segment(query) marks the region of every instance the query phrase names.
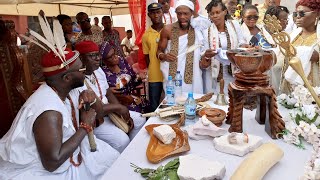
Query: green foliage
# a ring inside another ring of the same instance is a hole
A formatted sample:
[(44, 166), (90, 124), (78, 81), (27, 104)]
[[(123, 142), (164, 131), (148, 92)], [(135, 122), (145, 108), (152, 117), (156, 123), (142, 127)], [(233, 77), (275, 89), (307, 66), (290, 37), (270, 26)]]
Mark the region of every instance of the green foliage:
[(164, 166), (160, 166), (155, 170), (156, 169), (143, 168), (139, 167), (136, 165), (132, 163), (130, 163), (130, 166), (134, 168), (134, 172), (140, 173), (142, 177), (143, 177), (148, 180), (179, 180), (179, 178), (177, 174), (177, 172), (179, 165), (179, 158), (177, 158), (169, 162)]
[(310, 119), (304, 114), (301, 115), (299, 114), (296, 115), (295, 120), (296, 124), (299, 125), (300, 123), (300, 121), (304, 121), (309, 124), (310, 124), (314, 123), (317, 119), (319, 115), (318, 113), (311, 119)]
[(289, 109), (294, 109), (295, 107), (295, 105), (293, 104), (289, 104), (284, 100), (282, 100), (281, 102), (280, 100), (280, 104), (286, 108)]

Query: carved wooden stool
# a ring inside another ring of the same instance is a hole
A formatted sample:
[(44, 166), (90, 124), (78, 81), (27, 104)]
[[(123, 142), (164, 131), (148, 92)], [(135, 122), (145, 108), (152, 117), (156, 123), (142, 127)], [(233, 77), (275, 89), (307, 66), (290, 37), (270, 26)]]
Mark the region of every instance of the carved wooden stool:
[(229, 102), (229, 106), (226, 123), (231, 125), (228, 132), (243, 132), (242, 126), (243, 120), (243, 109), (246, 97), (251, 96), (256, 96), (258, 100), (257, 102), (256, 119), (259, 124), (265, 124), (265, 130), (271, 137), (275, 139), (278, 133), (281, 133), (285, 127), (285, 124), (278, 110), (275, 92), (273, 88), (269, 84), (269, 77), (264, 72), (270, 69), (274, 63), (271, 52), (257, 50), (253, 52), (245, 52), (237, 50), (231, 50), (227, 52), (230, 61), (242, 71), (235, 74), (235, 82), (230, 83), (228, 87)]

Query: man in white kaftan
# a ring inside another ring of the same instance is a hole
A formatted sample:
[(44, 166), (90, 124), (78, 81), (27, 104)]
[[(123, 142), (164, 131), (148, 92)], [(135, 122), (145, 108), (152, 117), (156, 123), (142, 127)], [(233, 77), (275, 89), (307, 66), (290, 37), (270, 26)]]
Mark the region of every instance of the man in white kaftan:
[[(177, 68), (183, 78), (182, 85), (182, 90), (185, 92), (203, 93), (203, 89), (202, 70), (199, 68), (205, 68), (201, 66), (202, 59), (209, 59), (210, 53), (212, 52), (203, 52), (204, 39), (202, 32), (198, 28), (194, 28), (190, 26), (191, 18), (192, 13), (193, 15), (194, 5), (192, 1), (186, 0), (181, 0), (177, 2), (177, 6), (176, 11), (180, 11), (186, 13), (190, 15), (190, 19), (187, 20), (183, 18), (178, 16), (178, 24), (174, 24), (171, 26), (166, 26), (164, 30), (162, 31), (158, 48), (158, 57), (161, 61), (160, 67), (164, 77), (164, 81), (163, 86), (165, 90), (168, 77), (171, 63), (176, 62)], [(188, 62), (187, 53), (188, 48), (192, 46), (189, 45), (190, 35), (190, 28), (193, 28), (195, 37), (194, 41), (195, 49), (192, 53), (193, 53), (193, 63), (192, 72), (186, 72), (186, 63)], [(172, 44), (176, 43), (171, 39), (175, 38), (175, 35), (172, 35), (173, 33), (174, 26), (178, 26), (180, 32), (182, 32), (185, 34), (180, 35), (177, 39), (179, 45), (177, 48), (177, 55), (173, 55), (173, 54), (169, 52), (173, 49)], [(191, 83), (186, 83), (186, 73), (192, 73), (192, 77)]]
[[(202, 72), (200, 68), (199, 63), (201, 55), (201, 51), (204, 49), (200, 47), (201, 48), (197, 48), (194, 52), (193, 71), (193, 83), (191, 84), (186, 84), (185, 81), (182, 81), (182, 88), (183, 92), (188, 92), (201, 93), (202, 95), (203, 91)], [(184, 77), (185, 71), (186, 58), (187, 54), (185, 52), (187, 51), (188, 47), (188, 34), (179, 37), (179, 44), (178, 57), (177, 67), (177, 71), (180, 71), (181, 76)], [(164, 91), (166, 88), (166, 84), (168, 79), (169, 71), (169, 62), (161, 62), (160, 67), (163, 74), (164, 79), (163, 83)], [(203, 42), (203, 37), (201, 33), (195, 29), (196, 33), (196, 37), (195, 42), (200, 45), (201, 45), (205, 42)], [(170, 52), (171, 47), (170, 45), (171, 41), (168, 41), (168, 45), (166, 51), (166, 52)]]
[[(104, 71), (99, 67), (99, 63), (101, 59), (99, 48), (94, 42), (90, 41), (84, 41), (77, 44), (75, 48), (80, 52), (81, 58), (83, 63), (86, 67), (86, 73), (85, 84), (84, 88), (93, 90), (97, 96), (101, 98), (103, 104), (109, 104), (108, 97), (109, 95), (113, 99), (117, 99), (111, 92), (108, 96), (107, 93), (109, 86)], [(133, 121), (134, 125), (133, 129), (127, 134), (116, 126), (106, 115), (104, 118), (104, 122), (94, 129), (94, 134), (100, 139), (106, 142), (121, 153), (144, 125), (146, 120), (140, 113), (133, 111), (129, 111), (131, 117)], [(88, 54), (96, 55), (95, 59)], [(126, 108), (125, 106), (122, 107)]]
[[(133, 111), (129, 111), (130, 115), (130, 116), (133, 120), (134, 124), (134, 128), (127, 134), (117, 127), (114, 124), (106, 115), (104, 118), (104, 122), (98, 127), (94, 129), (94, 134), (100, 139), (106, 142), (121, 153), (135, 136), (143, 126), (147, 120), (143, 117), (141, 117), (141, 114), (137, 112)], [(106, 97), (107, 90), (109, 87), (107, 81), (106, 76), (102, 69), (99, 67), (98, 69), (94, 71), (98, 81), (99, 81), (102, 93), (102, 97), (103, 97), (102, 101), (104, 104), (108, 104), (108, 100)], [(89, 85), (91, 89), (95, 92), (98, 97), (99, 95), (99, 90), (96, 83), (94, 84), (89, 80), (91, 75), (87, 75), (85, 80), (87, 85)]]
[[(12, 126), (8, 132), (0, 141), (0, 179), (14, 179), (51, 180), (61, 179), (65, 180), (84, 179), (82, 180), (93, 179), (97, 179), (102, 176), (105, 172), (119, 156), (119, 153), (109, 145), (101, 140), (95, 138), (97, 146), (97, 151), (91, 153), (88, 138), (84, 138), (81, 144), (73, 154), (73, 158), (77, 163), (77, 156), (80, 151), (83, 159), (81, 165), (78, 167), (73, 166), (68, 159), (57, 169), (52, 172), (47, 171), (43, 166), (40, 159), (35, 140), (33, 130), (33, 125), (38, 116), (39, 116), (46, 111), (56, 111), (62, 114), (63, 122), (62, 126), (63, 132), (63, 142), (67, 141), (76, 131), (72, 124), (71, 105), (68, 99), (63, 102), (52, 88), (46, 84), (42, 84), (39, 88), (27, 101), (20, 110), (15, 119)], [(78, 107), (79, 90), (74, 90), (69, 93), (72, 100), (74, 107)], [(76, 113), (77, 122), (79, 122), (79, 111), (75, 111)]]

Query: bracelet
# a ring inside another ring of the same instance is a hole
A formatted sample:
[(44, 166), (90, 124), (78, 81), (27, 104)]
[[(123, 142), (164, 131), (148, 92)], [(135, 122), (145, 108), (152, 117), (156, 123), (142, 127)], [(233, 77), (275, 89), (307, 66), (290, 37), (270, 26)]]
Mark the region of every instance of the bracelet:
[(93, 130), (92, 126), (89, 125), (85, 123), (81, 122), (79, 127), (82, 128), (84, 128), (87, 132), (88, 133), (92, 131), (93, 131)]
[(166, 53), (160, 52), (157, 57), (158, 57), (158, 58), (161, 62), (160, 55), (165, 54)]

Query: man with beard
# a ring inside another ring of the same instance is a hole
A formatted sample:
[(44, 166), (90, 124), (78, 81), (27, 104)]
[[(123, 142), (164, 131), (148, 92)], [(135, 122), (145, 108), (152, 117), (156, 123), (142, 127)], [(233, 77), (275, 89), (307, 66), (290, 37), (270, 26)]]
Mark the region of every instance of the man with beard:
[[(86, 75), (85, 82), (85, 87), (94, 91), (98, 98), (99, 97), (103, 104), (103, 117), (95, 123), (98, 127), (94, 130), (94, 134), (100, 139), (106, 142), (121, 153), (126, 147), (142, 127), (146, 121), (146, 119), (142, 117), (140, 113), (132, 111), (129, 111), (127, 107), (119, 103), (119, 102), (115, 96), (109, 88), (105, 73), (99, 66), (101, 59), (101, 55), (99, 51), (99, 47), (95, 43), (91, 41), (84, 41), (77, 43), (75, 48), (80, 52), (80, 56), (81, 60), (86, 68), (85, 75)], [(132, 127), (131, 131), (127, 134), (123, 131), (114, 125), (107, 116), (110, 113), (115, 113), (127, 120), (128, 125)]]
[[(98, 139), (95, 139), (99, 151), (91, 152), (90, 149), (87, 134), (93, 130), (93, 125), (96, 118), (100, 116), (100, 110), (102, 106), (100, 101), (95, 102), (96, 97), (93, 92), (87, 90), (80, 93), (75, 89), (84, 85), (84, 69), (82, 63), (79, 58), (79, 52), (66, 49), (60, 53), (51, 51), (45, 54), (41, 62), (43, 73), (46, 79), (46, 83), (42, 84), (26, 102), (18, 113), (10, 129), (7, 133), (0, 141), (0, 179), (44, 179), (48, 180), (61, 179), (99, 179), (118, 157), (119, 153), (106, 143)], [(87, 111), (82, 108), (86, 104), (92, 104), (91, 108)], [(65, 58), (62, 57), (64, 53)]]
[[(194, 3), (188, 0), (178, 0), (176, 7), (176, 13), (178, 18), (178, 22), (170, 25), (165, 26), (163, 30), (161, 31), (160, 40), (158, 48), (157, 56), (161, 61), (161, 70), (164, 76), (164, 81), (163, 85), (165, 90), (166, 80), (170, 74), (174, 79), (177, 71), (181, 71), (180, 72), (183, 78), (182, 89), (186, 92), (203, 93), (202, 73), (201, 69), (207, 68), (210, 64), (210, 60), (215, 54), (213, 50), (209, 49), (202, 53), (202, 49), (200, 45), (205, 44), (204, 39), (200, 31), (191, 27), (190, 22), (194, 9)], [(193, 51), (186, 53), (189, 47), (193, 47), (194, 44), (197, 48)]]
[(146, 31), (142, 38), (143, 53), (144, 53), (148, 70), (149, 92), (149, 97), (151, 109), (149, 110), (153, 111), (157, 108), (160, 103), (160, 99), (162, 91), (162, 87), (163, 79), (162, 73), (160, 69), (160, 61), (157, 57), (157, 53), (158, 45), (160, 38), (160, 33), (164, 26), (162, 19), (163, 14), (162, 7), (161, 3), (153, 3), (148, 6), (148, 17), (151, 19), (152, 23), (151, 27)]
[(171, 0), (158, 0), (158, 3), (162, 5), (163, 15), (163, 21), (165, 25), (168, 25), (176, 22), (177, 20), (177, 16), (175, 12), (175, 9), (171, 7), (170, 6)]
[(228, 12), (231, 17), (234, 17), (234, 15), (237, 9), (237, 0), (222, 0), (222, 3), (225, 4), (226, 7)]
[(80, 12), (76, 15), (77, 23), (80, 25), (82, 32), (80, 32), (77, 38), (77, 43), (83, 41), (92, 41), (96, 43), (97, 45), (101, 45), (103, 41), (103, 36), (101, 31), (92, 31), (90, 21), (90, 19), (87, 14), (83, 12)]

